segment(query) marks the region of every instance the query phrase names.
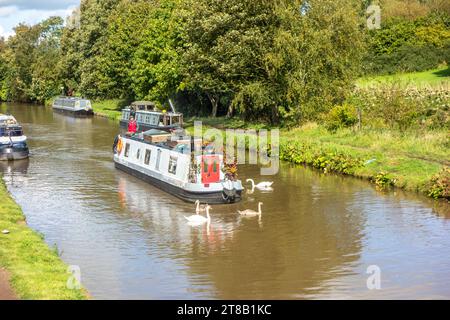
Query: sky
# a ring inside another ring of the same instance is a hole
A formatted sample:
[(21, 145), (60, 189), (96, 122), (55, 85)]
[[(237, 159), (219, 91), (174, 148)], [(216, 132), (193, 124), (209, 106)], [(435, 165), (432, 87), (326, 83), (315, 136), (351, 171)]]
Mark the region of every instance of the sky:
[(7, 37), (13, 34), (13, 28), (22, 22), (32, 25), (52, 16), (60, 16), (64, 18), (68, 16), (75, 7), (79, 5), (80, 0), (0, 0), (0, 37)]

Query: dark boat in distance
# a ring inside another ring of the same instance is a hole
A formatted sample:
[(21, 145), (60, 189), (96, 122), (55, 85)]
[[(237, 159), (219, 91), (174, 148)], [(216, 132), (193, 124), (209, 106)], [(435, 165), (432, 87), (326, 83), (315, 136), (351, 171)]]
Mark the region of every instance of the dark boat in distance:
[(54, 111), (75, 116), (83, 117), (92, 116), (94, 115), (90, 100), (85, 99), (76, 97), (58, 97), (54, 102), (52, 107)]
[(27, 144), (27, 137), (23, 134), (23, 130), (17, 121), (13, 116), (0, 114), (0, 161), (4, 161), (17, 160), (25, 159), (29, 157), (29, 150)]
[(122, 116), (120, 122), (120, 127), (127, 129), (130, 117), (133, 116), (138, 124), (138, 131), (142, 132), (154, 129), (166, 131), (171, 131), (179, 129), (183, 127), (183, 114), (174, 111), (168, 112), (162, 112), (158, 110), (153, 102), (147, 101), (136, 101), (131, 104), (131, 106), (127, 107), (122, 110)]

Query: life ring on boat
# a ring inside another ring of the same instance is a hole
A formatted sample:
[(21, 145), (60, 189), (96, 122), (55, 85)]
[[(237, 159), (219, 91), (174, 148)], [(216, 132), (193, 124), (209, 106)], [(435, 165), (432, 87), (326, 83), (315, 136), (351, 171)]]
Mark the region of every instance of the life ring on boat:
[(115, 142), (114, 143), (113, 149), (115, 153), (120, 155), (121, 152), (123, 148), (123, 143), (121, 138), (119, 134), (116, 138)]
[(222, 184), (223, 189), (222, 193), (222, 199), (228, 203), (231, 203), (235, 201), (236, 195), (236, 190), (233, 186), (231, 182), (232, 181), (227, 181), (226, 180), (225, 185), (223, 181)]

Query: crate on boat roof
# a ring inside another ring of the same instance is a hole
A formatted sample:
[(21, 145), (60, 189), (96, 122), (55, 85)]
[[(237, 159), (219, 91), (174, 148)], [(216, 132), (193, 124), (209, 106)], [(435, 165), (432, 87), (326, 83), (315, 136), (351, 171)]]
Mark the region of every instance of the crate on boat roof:
[(152, 143), (159, 143), (166, 142), (171, 138), (171, 134), (165, 131), (153, 129), (152, 129), (143, 133), (143, 137), (145, 141)]

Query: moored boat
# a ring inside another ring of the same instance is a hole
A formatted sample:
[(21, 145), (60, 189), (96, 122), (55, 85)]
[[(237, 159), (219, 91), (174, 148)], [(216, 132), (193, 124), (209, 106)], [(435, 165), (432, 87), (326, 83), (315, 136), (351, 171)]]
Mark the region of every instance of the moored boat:
[(91, 104), (90, 100), (80, 98), (76, 97), (60, 97), (54, 100), (53, 107), (54, 111), (58, 112), (72, 115), (77, 116), (92, 116), (94, 113)]
[(127, 128), (131, 115), (135, 118), (138, 126), (138, 130), (142, 132), (154, 129), (170, 131), (182, 128), (183, 124), (183, 114), (174, 111), (168, 112), (162, 112), (158, 110), (153, 102), (147, 101), (136, 101), (131, 104), (131, 106), (127, 107), (122, 110), (122, 114), (120, 122), (120, 126), (123, 128)]
[(13, 116), (9, 115), (4, 115), (0, 114), (0, 161), (4, 161), (25, 159), (29, 157), (29, 150), (27, 144), (27, 137), (23, 133), (22, 127)]
[(223, 155), (212, 151), (207, 152), (205, 148), (200, 154), (193, 153), (194, 145), (201, 146), (201, 140), (194, 140), (189, 137), (178, 137), (161, 130), (152, 130), (135, 135), (117, 136), (114, 146), (114, 161), (117, 168), (156, 186), (165, 191), (187, 202), (194, 202), (198, 200), (204, 203), (214, 204), (231, 203), (240, 201), (243, 188), (240, 181), (227, 174)]

